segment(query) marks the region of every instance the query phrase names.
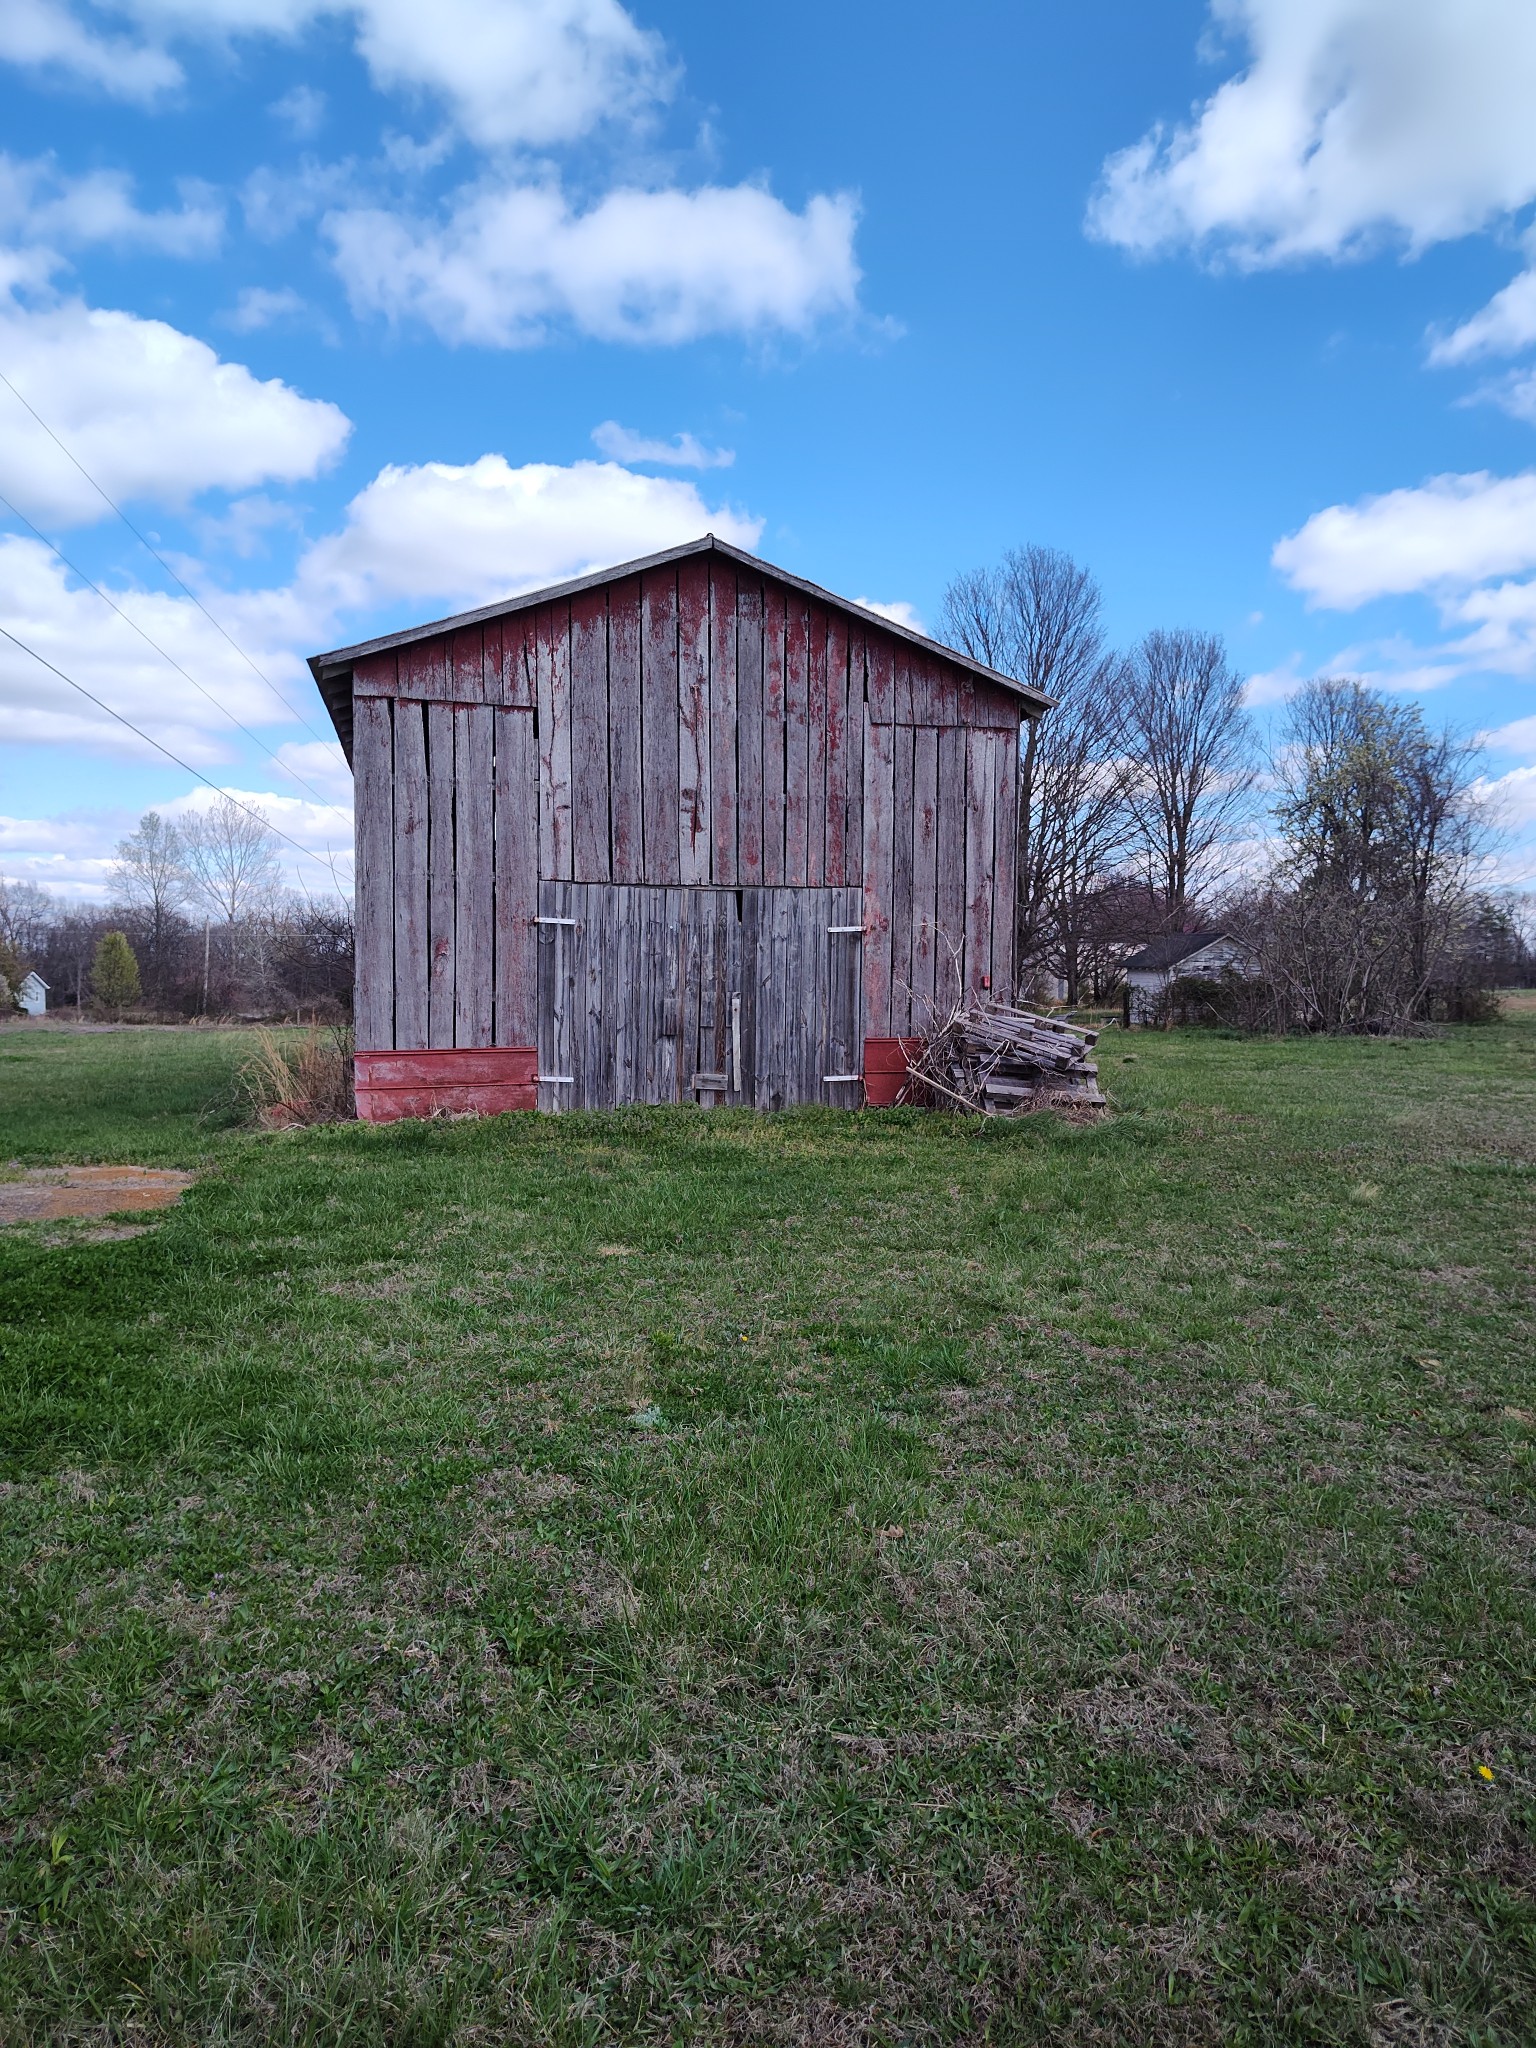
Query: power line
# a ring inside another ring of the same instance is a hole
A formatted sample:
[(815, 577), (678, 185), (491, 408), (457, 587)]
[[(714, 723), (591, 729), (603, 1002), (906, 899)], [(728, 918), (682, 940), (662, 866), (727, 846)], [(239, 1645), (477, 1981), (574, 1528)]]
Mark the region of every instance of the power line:
[[(201, 772), (183, 760), (121, 713), (63, 671), (1, 623), (0, 634), (147, 744), (199, 782), (206, 782)], [(274, 824), (259, 811), (242, 802), (229, 791), (220, 789), (218, 794), (304, 856), (327, 868), (334, 886), (343, 894), (335, 870), (335, 851), (327, 846), (326, 858), (303, 846)]]
[(286, 697), (205, 606), (202, 601), (129, 518), (2, 370), (0, 380), (140, 543), (273, 694), (315, 738), (324, 742), (325, 738)]
[(287, 764), (166, 650), (24, 514), (0, 493), (0, 505), (22, 524), (119, 617), (174, 668), (284, 773), (307, 790), (322, 804), (328, 801), (314, 785)]

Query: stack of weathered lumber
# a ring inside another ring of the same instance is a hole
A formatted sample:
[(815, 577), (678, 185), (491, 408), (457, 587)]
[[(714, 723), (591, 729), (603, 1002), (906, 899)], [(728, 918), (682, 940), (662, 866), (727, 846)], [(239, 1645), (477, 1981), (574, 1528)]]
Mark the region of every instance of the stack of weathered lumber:
[(1092, 1055), (1099, 1034), (998, 1001), (974, 1000), (944, 1020), (908, 1062), (916, 1097), (927, 1091), (935, 1105), (963, 1108), (983, 1115), (1016, 1114), (1047, 1107), (1094, 1110), (1106, 1107)]

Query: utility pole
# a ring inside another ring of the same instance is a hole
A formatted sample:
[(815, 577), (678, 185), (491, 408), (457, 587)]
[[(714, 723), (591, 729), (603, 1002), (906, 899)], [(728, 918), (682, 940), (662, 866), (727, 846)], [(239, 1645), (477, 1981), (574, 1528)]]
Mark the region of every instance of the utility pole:
[(210, 969), (210, 941), (211, 919), (205, 916), (205, 929), (203, 991), (202, 1007), (204, 1016), (208, 1014)]

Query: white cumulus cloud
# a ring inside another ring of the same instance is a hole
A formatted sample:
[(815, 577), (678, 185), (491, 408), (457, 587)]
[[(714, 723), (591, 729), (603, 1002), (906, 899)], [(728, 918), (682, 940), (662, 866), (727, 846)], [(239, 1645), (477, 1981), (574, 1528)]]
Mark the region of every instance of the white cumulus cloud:
[[(386, 468), (352, 500), (339, 528), (306, 548), (292, 581), (283, 586), (202, 593), (220, 622), (283, 694), (273, 694), (185, 595), (113, 587), (113, 600), (187, 673), (181, 674), (33, 539), (0, 535), (0, 624), (171, 752), (203, 771), (236, 757), (246, 746), (226, 712), (257, 732), (294, 730), (290, 705), (309, 706), (311, 726), (326, 731), (303, 657), (405, 618), (438, 616), (700, 538), (708, 530), (748, 548), (756, 545), (762, 522), (728, 506), (710, 506), (691, 481), (640, 475), (611, 463), (512, 466), (499, 454), (468, 464)], [(6, 639), (0, 639), (0, 742), (52, 743), (147, 759), (155, 749)], [(344, 796), (344, 769), (330, 741), (286, 738), (275, 749), (277, 762), (322, 796)]]
[[(1379, 680), (1401, 687), (1432, 687), (1476, 670), (1518, 676), (1536, 672), (1536, 470), (1501, 478), (1485, 472), (1430, 478), (1425, 484), (1326, 508), (1276, 545), (1271, 559), (1283, 576), (1316, 606), (1348, 612), (1376, 598), (1422, 594), (1434, 601), (1448, 637), (1429, 651), (1391, 642), (1385, 649), (1389, 672)], [(1352, 651), (1332, 665), (1359, 669), (1365, 660)]]
[(602, 453), (619, 462), (640, 462), (655, 466), (700, 469), (731, 467), (735, 460), (735, 450), (707, 447), (690, 432), (680, 432), (669, 441), (645, 435), (608, 419), (593, 429), (591, 439)]
[(183, 80), (181, 66), (160, 47), (119, 34), (103, 32), (97, 24), (82, 19), (62, 0), (7, 0), (0, 12), (0, 60), (47, 74), (65, 75), (128, 102), (147, 103), (174, 89)]
[[(211, 348), (165, 323), (72, 300), (35, 309), (0, 301), (0, 356), (10, 380), (113, 499), (179, 503), (209, 488), (240, 491), (271, 481), (292, 482), (313, 477), (338, 455), (351, 430), (347, 418), (334, 404), (304, 397), (280, 380), (259, 380), (243, 365), (221, 360)], [(0, 489), (35, 518), (58, 523), (92, 522), (108, 515), (102, 499), (54, 441), (8, 392), (0, 391)]]
[[(8, 0), (0, 13), (0, 59), (62, 73), (120, 98), (144, 102), (176, 89), (185, 76), (172, 45), (225, 41), (242, 36), (293, 40), (321, 21), (345, 22), (376, 86), (430, 96), (447, 108), (463, 133), (482, 147), (547, 146), (576, 139), (608, 120), (634, 118), (666, 95), (671, 78), (659, 38), (639, 27), (617, 0), (408, 0), (119, 0), (107, 9), (136, 31), (136, 37), (102, 30), (98, 13), (66, 0)], [(291, 94), (283, 115), (302, 132), (316, 112), (311, 101), (295, 106)]]
[(1516, 355), (1536, 343), (1536, 269), (1527, 269), (1498, 293), (1483, 309), (1433, 344), (1429, 361), (1438, 366), (1457, 365), (1480, 358)]
[[(128, 729), (132, 725), (197, 767), (226, 758), (241, 742), (232, 718), (251, 728), (290, 720), (291, 714), (188, 599), (144, 590), (114, 589), (113, 600), (165, 654), (160, 654), (92, 592), (77, 584), (47, 547), (25, 536), (0, 536), (0, 622), (10, 634), (130, 722), (124, 724), (54, 675), (9, 638), (0, 639), (0, 742), (51, 742), (144, 759), (155, 758), (155, 749)], [(281, 627), (301, 624), (291, 605), (229, 596), (218, 608), (237, 639), (290, 696), (309, 679)]]
[(1433, 477), (1424, 484), (1325, 508), (1275, 546), (1272, 560), (1287, 580), (1315, 603), (1333, 609), (1351, 610), (1377, 597), (1476, 584), (1536, 567), (1536, 471), (1504, 478), (1483, 472)]
[(323, 223), (355, 310), (426, 325), (447, 341), (506, 347), (536, 343), (558, 326), (609, 341), (678, 344), (709, 333), (750, 333), (774, 327), (804, 333), (825, 315), (853, 310), (860, 278), (852, 247), (857, 208), (849, 195), (813, 197), (799, 214), (756, 185), (693, 190), (614, 190), (586, 212), (577, 212), (557, 184), (475, 186), (458, 194), (446, 221), (415, 219), (375, 207), (334, 211)]
[(914, 606), (909, 601), (899, 600), (885, 602), (859, 597), (852, 601), (863, 608), (917, 633), (926, 633), (926, 629)]
[(1389, 236), (1414, 249), (1476, 231), (1536, 198), (1536, 8), (1522, 0), (1211, 0), (1212, 29), (1246, 58), (1242, 68), (1173, 129), (1160, 126), (1108, 161), (1089, 214), (1093, 233), (1139, 253), (1193, 245), (1255, 266), (1308, 257), (1348, 257)]
[(344, 526), (309, 549), (298, 570), (297, 589), (310, 605), (339, 613), (410, 602), (469, 607), (681, 544), (711, 531), (746, 548), (756, 545), (763, 522), (729, 507), (710, 508), (690, 481), (638, 475), (613, 463), (578, 462), (567, 467), (535, 463), (513, 468), (502, 455), (489, 453), (470, 465), (387, 466), (348, 506)]
[(61, 172), (53, 155), (28, 160), (0, 151), (0, 236), (12, 243), (55, 249), (97, 244), (183, 257), (214, 254), (223, 235), (223, 207), (202, 187), (183, 185), (181, 207), (145, 213), (135, 202), (133, 181), (123, 172), (104, 170), (73, 176)]

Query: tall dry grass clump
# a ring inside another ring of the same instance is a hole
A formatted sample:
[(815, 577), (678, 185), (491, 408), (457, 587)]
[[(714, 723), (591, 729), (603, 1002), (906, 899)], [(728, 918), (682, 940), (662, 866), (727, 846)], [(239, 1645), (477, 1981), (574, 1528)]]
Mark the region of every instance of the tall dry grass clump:
[(314, 1028), (281, 1040), (272, 1030), (262, 1029), (255, 1034), (255, 1049), (240, 1071), (241, 1088), (251, 1122), (265, 1131), (352, 1120), (354, 1116), (352, 1032), (337, 1026), (328, 1030)]

